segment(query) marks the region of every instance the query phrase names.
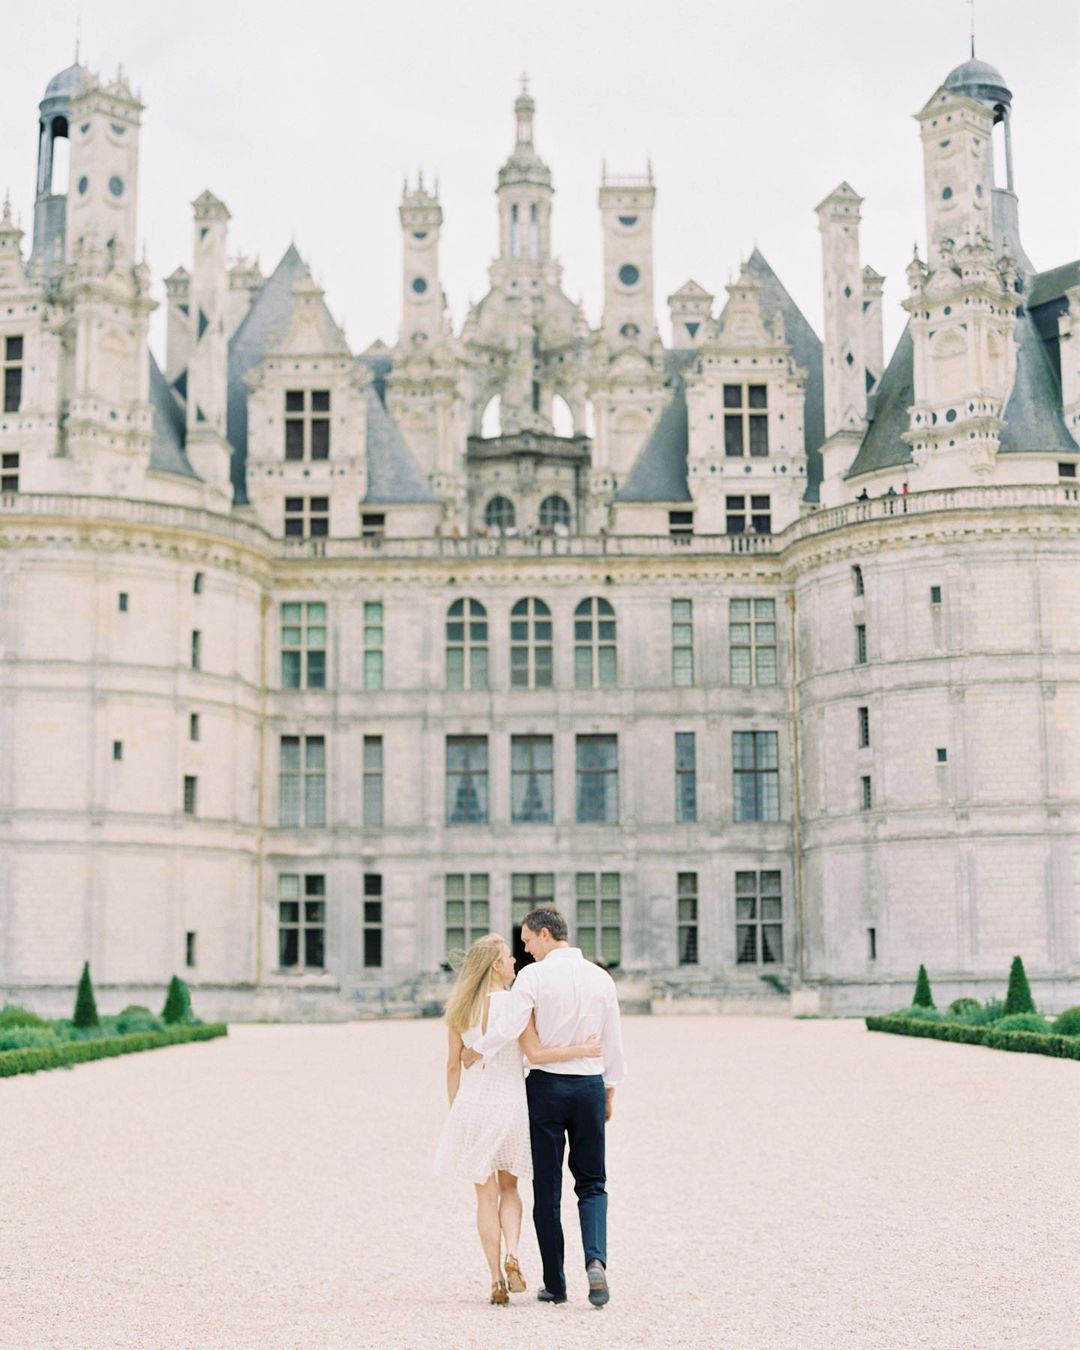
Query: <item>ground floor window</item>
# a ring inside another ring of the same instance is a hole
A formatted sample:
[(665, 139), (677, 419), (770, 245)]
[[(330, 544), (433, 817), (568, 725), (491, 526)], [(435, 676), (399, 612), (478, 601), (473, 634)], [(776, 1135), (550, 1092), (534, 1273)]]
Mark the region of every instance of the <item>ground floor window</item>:
[(364, 876), (363, 923), (363, 963), (365, 968), (380, 968), (383, 964), (383, 881), (382, 874), (368, 874)]
[(594, 960), (606, 967), (617, 967), (621, 959), (621, 898), (620, 873), (578, 873), (576, 877), (576, 931), (577, 943), (586, 958)]
[(488, 874), (455, 874), (445, 875), (445, 951), (448, 959), (455, 953), (464, 952), (474, 941), (490, 932), (490, 899)]
[(698, 873), (687, 872), (677, 874), (677, 930), (678, 960), (680, 965), (698, 964)]
[(279, 967), (284, 970), (323, 969), (325, 964), (325, 875), (284, 873), (278, 876), (279, 928)]
[(781, 876), (780, 871), (738, 871), (735, 876), (736, 940), (736, 958), (738, 964), (760, 964), (781, 963), (783, 959)]
[(516, 873), (511, 876), (511, 908), (512, 950), (519, 970), (525, 965), (530, 964), (532, 959), (525, 950), (521, 940), (520, 931), (522, 923), (531, 910), (542, 907), (555, 907), (554, 873), (532, 874)]

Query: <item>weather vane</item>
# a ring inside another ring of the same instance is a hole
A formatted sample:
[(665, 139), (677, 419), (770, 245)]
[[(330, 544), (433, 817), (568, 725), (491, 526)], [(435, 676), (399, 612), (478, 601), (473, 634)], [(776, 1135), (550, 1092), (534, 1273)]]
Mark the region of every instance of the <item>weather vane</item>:
[(975, 60), (976, 50), (976, 12), (975, 8), (976, 0), (964, 0), (970, 7), (970, 35), (971, 57)]

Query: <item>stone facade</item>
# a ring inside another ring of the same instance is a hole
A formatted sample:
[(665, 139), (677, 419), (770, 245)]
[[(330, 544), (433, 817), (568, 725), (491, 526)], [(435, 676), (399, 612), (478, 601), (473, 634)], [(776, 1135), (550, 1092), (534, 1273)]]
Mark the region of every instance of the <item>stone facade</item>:
[[(0, 425), (0, 994), (61, 1011), (87, 957), (105, 1004), (152, 1000), (174, 971), (188, 978), (203, 1015), (333, 1017), (434, 1008), (445, 989), (453, 950), (488, 928), (509, 933), (534, 901), (555, 900), (588, 951), (613, 968), (628, 1006), (847, 1011), (897, 1004), (924, 961), (941, 996), (998, 991), (1016, 951), (1047, 1007), (1076, 1002), (1080, 978), (1080, 652), (1073, 594), (1080, 549), (1077, 330), (1080, 263), (1037, 273), (1020, 247), (1012, 182), (994, 188), (993, 127), (1011, 116), (1011, 94), (994, 68), (972, 60), (952, 73), (920, 113), (927, 164), (928, 255), (907, 268), (907, 328), (888, 363), (881, 347), (882, 278), (859, 254), (860, 197), (846, 182), (821, 202), (825, 335), (819, 340), (760, 252), (746, 259), (715, 316), (712, 294), (692, 280), (669, 297), (674, 343), (664, 348), (654, 314), (652, 249), (653, 173), (603, 176), (604, 311), (596, 328), (566, 295), (552, 248), (552, 173), (535, 148), (533, 96), (516, 99), (514, 149), (498, 175), (499, 248), (488, 293), (454, 332), (440, 282), (438, 187), (404, 186), (402, 316), (396, 343), (353, 354), (295, 247), (268, 277), (228, 249), (229, 210), (207, 191), (195, 201), (192, 263), (167, 278), (168, 348), (163, 371), (148, 352), (149, 273), (133, 256), (140, 104), (122, 77), (105, 83), (77, 65), (55, 77), (43, 99), (33, 247), (27, 260), (8, 206), (0, 223), (0, 338), (5, 404)], [(57, 137), (73, 138), (70, 184), (52, 181)]]

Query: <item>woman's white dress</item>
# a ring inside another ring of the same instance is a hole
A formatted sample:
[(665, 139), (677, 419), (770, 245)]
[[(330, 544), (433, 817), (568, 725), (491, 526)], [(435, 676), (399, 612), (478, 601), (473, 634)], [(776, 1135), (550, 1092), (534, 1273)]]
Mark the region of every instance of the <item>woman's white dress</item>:
[[(440, 1136), (435, 1157), (435, 1170), (440, 1173), (482, 1184), (498, 1169), (528, 1178), (532, 1176), (529, 1125), (522, 1053), (516, 1040), (505, 1046), (498, 1054), (461, 1071), (460, 1086)], [(500, 1002), (510, 996), (503, 990), (490, 995), (489, 1021), (498, 1015)], [(480, 1026), (463, 1032), (462, 1041), (471, 1049), (483, 1034)]]

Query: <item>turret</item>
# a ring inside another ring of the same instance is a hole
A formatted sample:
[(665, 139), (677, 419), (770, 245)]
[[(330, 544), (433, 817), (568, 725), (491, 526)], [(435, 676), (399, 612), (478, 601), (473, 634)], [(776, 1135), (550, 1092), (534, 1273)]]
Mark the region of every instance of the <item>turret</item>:
[(70, 98), (72, 136), (70, 186), (66, 207), (66, 250), (70, 259), (80, 239), (93, 240), (104, 249), (110, 267), (131, 268), (135, 264), (140, 114), (144, 107), (131, 89), (121, 70), (112, 82), (103, 82), (88, 72)]
[(538, 265), (548, 261), (551, 251), (551, 205), (553, 190), (551, 172), (536, 151), (533, 140), (533, 123), (536, 103), (528, 92), (527, 79), (523, 77), (521, 91), (514, 104), (516, 135), (514, 150), (499, 172), (497, 192), (500, 221), (500, 260), (511, 265)]
[(711, 315), (711, 308), (714, 297), (693, 280), (689, 280), (668, 298), (672, 335), (672, 344), (677, 350), (696, 347), (705, 339)]
[(399, 343), (426, 344), (441, 336), (445, 325), (444, 317), (445, 305), (439, 274), (439, 237), (443, 216), (437, 193), (431, 194), (425, 191), (422, 173), (414, 190), (405, 182), (399, 213), (403, 244), (402, 289), (402, 316)]
[(823, 371), (825, 391), (825, 432), (827, 439), (839, 431), (860, 429), (866, 420), (866, 368), (862, 286), (859, 253), (860, 196), (844, 181), (816, 208), (822, 242), (824, 309)]
[(39, 107), (39, 132), (31, 268), (39, 277), (49, 278), (62, 270), (66, 256), (65, 233), (70, 174), (70, 153), (72, 120), (71, 99), (82, 87), (86, 74), (85, 68), (77, 62), (51, 79)]
[(862, 270), (862, 310), (863, 340), (868, 392), (874, 392), (884, 369), (882, 296), (885, 278), (867, 264)]
[(989, 239), (993, 236), (992, 202), (993, 180), (991, 137), (994, 114), (987, 105), (956, 88), (949, 88), (950, 75), (917, 116), (921, 125), (924, 155), (924, 182), (928, 260), (931, 271), (940, 266), (949, 245), (954, 247), (974, 232)]
[(604, 303), (603, 326), (604, 336), (611, 349), (631, 342), (648, 350), (656, 334), (653, 293), (652, 221), (656, 195), (650, 163), (645, 174), (609, 176), (605, 168), (599, 193), (604, 245)]
[(170, 385), (188, 368), (192, 344), (190, 312), (190, 274), (183, 266), (179, 266), (165, 280), (167, 304), (166, 351), (165, 375)]

